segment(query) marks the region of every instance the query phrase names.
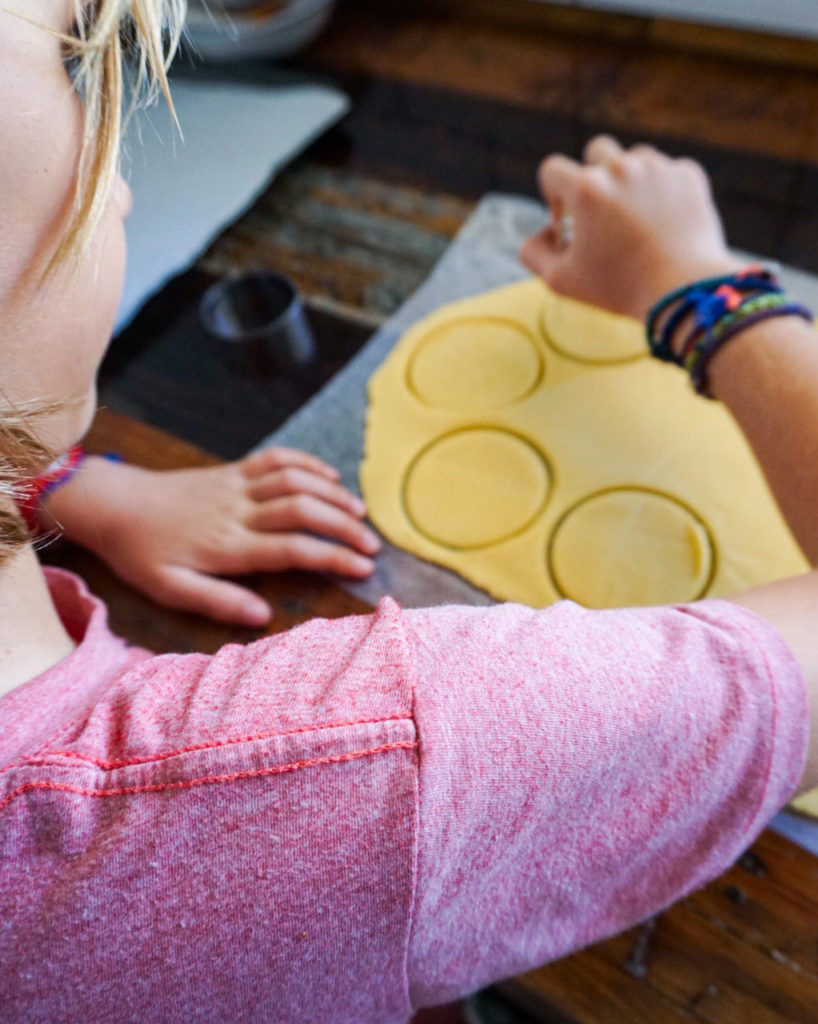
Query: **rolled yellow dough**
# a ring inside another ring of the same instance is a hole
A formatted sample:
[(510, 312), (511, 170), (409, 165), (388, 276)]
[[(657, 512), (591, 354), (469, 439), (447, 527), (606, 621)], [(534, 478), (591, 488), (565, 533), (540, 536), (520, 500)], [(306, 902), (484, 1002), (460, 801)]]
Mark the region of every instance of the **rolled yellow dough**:
[(411, 526), (434, 543), (456, 550), (475, 550), (500, 543), (522, 532), (531, 524), (546, 502), (550, 480), (548, 468), (538, 450), (525, 439), (508, 431), (478, 427), (454, 432), (437, 439), (419, 453), (408, 469), (404, 483), (404, 509)]
[(622, 607), (633, 603), (633, 574), (638, 565), (640, 603), (657, 604), (698, 599), (707, 593), (715, 567), (715, 554), (713, 542), (705, 525), (692, 510), (666, 495), (640, 488), (623, 487), (608, 490), (584, 499), (564, 514), (551, 535), (549, 565), (553, 580), (561, 593), (587, 607)]
[[(361, 485), (373, 522), (394, 544), (458, 572), (497, 598), (541, 607), (566, 596), (592, 608), (676, 602), (730, 594), (766, 581), (805, 571), (808, 567), (777, 509), (752, 453), (725, 408), (695, 395), (683, 371), (649, 358), (640, 324), (556, 296), (535, 279), (445, 307), (409, 330), (371, 380)], [(812, 793), (798, 803), (800, 810), (818, 811), (818, 797)]]

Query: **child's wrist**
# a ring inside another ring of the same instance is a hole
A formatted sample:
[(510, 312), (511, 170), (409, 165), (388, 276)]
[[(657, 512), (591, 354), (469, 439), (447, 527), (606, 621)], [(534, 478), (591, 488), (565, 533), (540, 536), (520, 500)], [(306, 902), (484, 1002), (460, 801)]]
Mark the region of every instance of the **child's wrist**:
[(793, 358), (793, 354), (804, 348), (814, 351), (816, 340), (815, 328), (804, 320), (792, 317), (785, 322), (784, 318), (771, 319), (751, 326), (737, 340), (737, 344), (726, 344), (715, 353), (711, 360), (708, 370), (711, 394), (717, 399), (727, 401), (729, 397), (744, 388), (743, 378), (749, 369), (754, 374), (760, 366), (765, 374), (779, 361), (783, 364)]
[(19, 489), (17, 499), (18, 508), (32, 537), (35, 538), (44, 532), (41, 516), (42, 510), (49, 496), (66, 484), (76, 475), (86, 458), (86, 454), (80, 445), (76, 445), (55, 460), (39, 475), (24, 482)]
[[(31, 534), (34, 539), (56, 535), (76, 539), (86, 519), (92, 518), (89, 485), (96, 468), (123, 461), (119, 455), (112, 452), (101, 455), (89, 455), (78, 445), (48, 467), (44, 473), (26, 483), (18, 504)], [(78, 476), (82, 476), (83, 503), (82, 514), (75, 516), (71, 514), (74, 503), (74, 489), (70, 486)]]

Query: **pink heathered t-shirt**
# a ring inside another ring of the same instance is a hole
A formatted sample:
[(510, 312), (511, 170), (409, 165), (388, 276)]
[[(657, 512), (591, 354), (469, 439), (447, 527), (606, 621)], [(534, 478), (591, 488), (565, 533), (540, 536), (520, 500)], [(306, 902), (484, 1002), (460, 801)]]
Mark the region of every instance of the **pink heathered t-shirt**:
[(104, 609), (74, 577), (51, 570), (52, 594), (78, 646), (72, 656), (0, 699), (0, 1019), (17, 1024), (284, 1024), (404, 1024), (418, 1006), (446, 1001), (627, 927), (696, 888), (727, 868), (792, 793), (803, 769), (807, 732), (805, 688), (793, 656), (774, 630), (750, 612), (718, 600), (688, 606), (592, 612), (567, 601), (541, 611), (512, 605), (403, 612), (388, 599), (370, 616), (315, 622), (247, 646), (228, 645), (216, 655), (154, 656), (130, 648), (109, 633)]

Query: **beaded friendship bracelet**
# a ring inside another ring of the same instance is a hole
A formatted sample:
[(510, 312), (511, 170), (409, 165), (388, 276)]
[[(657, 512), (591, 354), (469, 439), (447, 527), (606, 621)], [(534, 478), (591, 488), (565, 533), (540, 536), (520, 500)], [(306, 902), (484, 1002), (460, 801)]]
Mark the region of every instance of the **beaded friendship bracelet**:
[[(49, 495), (72, 479), (79, 470), (87, 457), (86, 453), (80, 445), (76, 445), (57, 459), (40, 475), (23, 483), (17, 491), (17, 505), (30, 533), (34, 538), (40, 531), (40, 512), (44, 501)], [(108, 452), (102, 456), (111, 461), (122, 461), (118, 453)]]
[(17, 500), (18, 507), (31, 535), (35, 536), (39, 530), (39, 514), (41, 505), (48, 495), (70, 480), (79, 469), (86, 456), (80, 445), (71, 448), (67, 453), (56, 460), (39, 476), (27, 481), (20, 487)]
[[(742, 331), (758, 323), (776, 316), (793, 315), (812, 321), (812, 313), (804, 307), (788, 300), (772, 269), (753, 264), (738, 274), (709, 278), (677, 289), (665, 296), (650, 310), (646, 325), (648, 343), (652, 354), (661, 360), (674, 363), (687, 370), (696, 392), (710, 398), (707, 369), (712, 356), (729, 340)], [(675, 336), (682, 324), (692, 317), (693, 327), (678, 350), (674, 346)]]

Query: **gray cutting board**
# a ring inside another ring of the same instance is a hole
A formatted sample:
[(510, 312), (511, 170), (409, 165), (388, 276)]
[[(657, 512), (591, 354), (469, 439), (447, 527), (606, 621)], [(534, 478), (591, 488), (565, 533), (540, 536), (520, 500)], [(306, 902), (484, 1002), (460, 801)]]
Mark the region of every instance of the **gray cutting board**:
[[(520, 242), (545, 224), (546, 212), (540, 204), (525, 199), (490, 195), (483, 199), (426, 281), (378, 331), (357, 356), (310, 401), (258, 447), (281, 444), (309, 451), (338, 467), (345, 486), (359, 494), (358, 471), (363, 452), (367, 381), (408, 328), (444, 304), (525, 278), (527, 273), (516, 260)], [(384, 595), (394, 596), (405, 608), (445, 603), (492, 604), (493, 599), (452, 572), (422, 560), (384, 541), (374, 577), (361, 583), (342, 583), (345, 588), (373, 604)]]

